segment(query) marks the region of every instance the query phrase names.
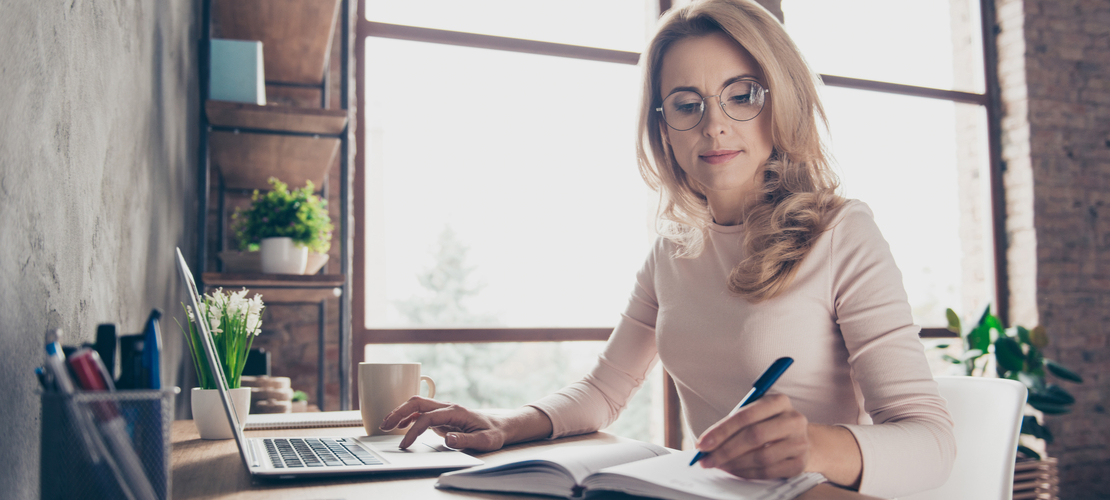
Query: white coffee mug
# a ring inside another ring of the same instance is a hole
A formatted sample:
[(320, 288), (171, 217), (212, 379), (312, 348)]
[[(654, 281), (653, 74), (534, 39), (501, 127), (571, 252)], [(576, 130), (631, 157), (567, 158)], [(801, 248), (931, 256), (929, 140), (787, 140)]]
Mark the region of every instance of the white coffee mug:
[(359, 401), (364, 427), (368, 435), (403, 434), (408, 428), (398, 428), (388, 432), (380, 430), (379, 426), (387, 415), (411, 397), (420, 393), (420, 382), (425, 381), (428, 386), (427, 398), (435, 397), (435, 383), (430, 377), (421, 375), (421, 364), (416, 362), (404, 363), (383, 363), (361, 362), (359, 366)]

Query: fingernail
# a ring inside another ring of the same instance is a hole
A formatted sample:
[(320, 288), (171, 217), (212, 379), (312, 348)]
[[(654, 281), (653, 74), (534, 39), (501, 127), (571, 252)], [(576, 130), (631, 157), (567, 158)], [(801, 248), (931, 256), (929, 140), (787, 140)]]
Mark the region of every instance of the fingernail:
[(457, 435), (453, 433), (449, 433), (446, 437), (445, 442), (446, 445), (453, 448), (457, 445)]
[(712, 438), (708, 438), (704, 440), (697, 446), (700, 449), (711, 448), (716, 444), (714, 439)]

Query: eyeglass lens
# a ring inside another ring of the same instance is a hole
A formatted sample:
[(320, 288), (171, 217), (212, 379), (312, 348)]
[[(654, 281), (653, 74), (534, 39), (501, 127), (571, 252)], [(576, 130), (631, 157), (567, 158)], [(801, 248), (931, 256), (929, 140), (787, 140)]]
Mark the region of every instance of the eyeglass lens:
[(727, 116), (736, 121), (747, 121), (755, 118), (761, 112), (765, 99), (765, 89), (756, 81), (742, 80), (730, 84), (717, 96), (703, 97), (694, 91), (681, 91), (672, 93), (664, 99), (661, 110), (665, 120), (670, 127), (680, 131), (692, 129), (700, 123), (705, 111), (705, 101), (711, 97), (719, 97), (720, 105)]

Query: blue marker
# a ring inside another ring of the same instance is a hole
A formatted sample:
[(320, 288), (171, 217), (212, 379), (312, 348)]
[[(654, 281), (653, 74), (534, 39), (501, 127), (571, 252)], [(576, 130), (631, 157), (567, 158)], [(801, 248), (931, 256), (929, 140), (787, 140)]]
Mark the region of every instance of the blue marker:
[[(793, 362), (793, 359), (789, 357), (783, 357), (776, 360), (760, 377), (755, 383), (753, 387), (727, 416), (731, 416), (738, 412), (743, 407), (756, 401), (762, 397)], [(703, 451), (698, 451), (693, 458), (689, 465), (692, 466), (700, 460), (704, 455)]]
[(161, 389), (160, 355), (162, 346), (159, 322), (163, 312), (156, 308), (150, 313), (143, 332), (143, 347), (141, 363), (144, 380), (138, 381), (144, 388), (153, 389)]

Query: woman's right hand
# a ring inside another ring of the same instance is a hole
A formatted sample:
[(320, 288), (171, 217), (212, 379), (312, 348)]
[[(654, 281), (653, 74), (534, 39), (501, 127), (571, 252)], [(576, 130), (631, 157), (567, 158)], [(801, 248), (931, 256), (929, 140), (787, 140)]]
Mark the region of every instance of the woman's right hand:
[(446, 403), (418, 396), (414, 396), (386, 416), (380, 426), (384, 432), (412, 424), (399, 446), (404, 449), (412, 445), (420, 435), (430, 428), (444, 439), (445, 444), (449, 447), (457, 449), (468, 449), (478, 451), (490, 451), (499, 449), (506, 444), (509, 428), (513, 424), (512, 419), (471, 410), (456, 404)]

